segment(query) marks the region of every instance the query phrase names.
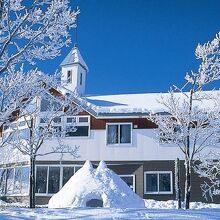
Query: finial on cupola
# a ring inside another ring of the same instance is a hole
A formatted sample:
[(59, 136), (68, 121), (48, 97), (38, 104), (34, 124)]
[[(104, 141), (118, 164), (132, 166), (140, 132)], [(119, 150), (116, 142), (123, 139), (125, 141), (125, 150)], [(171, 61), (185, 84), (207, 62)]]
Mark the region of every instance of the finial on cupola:
[(80, 12), (79, 6), (77, 6), (75, 12), (76, 10), (77, 14), (75, 25), (74, 31), (75, 35), (74, 33), (75, 37), (74, 35), (74, 42), (75, 40), (74, 44), (74, 48), (77, 47), (78, 41), (78, 20)]

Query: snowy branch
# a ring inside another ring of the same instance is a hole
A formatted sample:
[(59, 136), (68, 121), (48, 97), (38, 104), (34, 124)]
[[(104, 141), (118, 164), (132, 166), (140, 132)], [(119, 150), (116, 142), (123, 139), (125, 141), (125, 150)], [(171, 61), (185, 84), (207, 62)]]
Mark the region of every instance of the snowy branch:
[(209, 154), (201, 155), (199, 155), (198, 160), (199, 160), (198, 164), (194, 167), (195, 171), (196, 172), (202, 177), (207, 179), (201, 186), (201, 188), (203, 192), (203, 196), (207, 199), (208, 199), (208, 195), (213, 201), (213, 196), (216, 195), (220, 195), (220, 164), (219, 157), (220, 159), (220, 154), (216, 152), (210, 152)]
[[(159, 103), (165, 107), (166, 112), (162, 113), (151, 113), (149, 119), (157, 125), (159, 130), (158, 134), (161, 143), (165, 143), (177, 145), (183, 153), (185, 158), (186, 178), (185, 199), (188, 209), (189, 207), (189, 196), (191, 188), (190, 177), (193, 161), (205, 147), (214, 146), (219, 144), (219, 137), (220, 133), (219, 129), (220, 125), (220, 115), (219, 108), (220, 106), (219, 91), (211, 91), (207, 92), (203, 91), (205, 85), (210, 84), (215, 81), (220, 79), (220, 50), (219, 45), (220, 37), (220, 33), (216, 35), (213, 41), (198, 45), (195, 51), (196, 58), (201, 60), (201, 64), (196, 72), (192, 71), (186, 74), (185, 79), (186, 81), (182, 87), (174, 86), (170, 89), (169, 93), (161, 97)], [(213, 185), (209, 186), (206, 181), (203, 186), (204, 191), (214, 190)], [(217, 186), (219, 183), (217, 180)]]
[(77, 15), (78, 15), (80, 10), (72, 11), (68, 4), (68, 0), (39, 0), (30, 2), (23, 0), (16, 0), (14, 1), (6, 0), (0, 2), (0, 14), (1, 18), (0, 23), (0, 72), (1, 75), (6, 72), (12, 67), (20, 63), (28, 61), (29, 63), (34, 64), (34, 61), (38, 59), (43, 60), (48, 59), (52, 59), (60, 55), (60, 50), (61, 48), (70, 44), (70, 37), (68, 30), (76, 25), (75, 23)]

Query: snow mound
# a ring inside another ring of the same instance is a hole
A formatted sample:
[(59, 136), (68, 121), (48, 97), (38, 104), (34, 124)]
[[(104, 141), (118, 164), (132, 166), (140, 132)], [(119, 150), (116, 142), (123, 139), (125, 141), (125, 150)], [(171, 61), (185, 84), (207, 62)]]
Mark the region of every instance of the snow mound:
[(88, 160), (87, 160), (84, 165), (83, 168), (85, 170), (92, 172), (93, 171), (93, 167), (92, 163)]
[(107, 167), (106, 163), (102, 160), (101, 160), (99, 164), (99, 165), (96, 170), (97, 172), (101, 172), (105, 170)]
[(86, 161), (83, 167), (75, 173), (59, 192), (53, 195), (49, 201), (48, 208), (56, 208), (79, 207), (87, 207), (89, 202), (96, 200), (101, 201), (103, 207), (120, 208), (144, 208), (144, 201), (128, 187), (128, 186), (120, 177), (107, 167), (104, 161), (101, 161), (97, 169), (93, 169), (92, 165), (90, 161)]

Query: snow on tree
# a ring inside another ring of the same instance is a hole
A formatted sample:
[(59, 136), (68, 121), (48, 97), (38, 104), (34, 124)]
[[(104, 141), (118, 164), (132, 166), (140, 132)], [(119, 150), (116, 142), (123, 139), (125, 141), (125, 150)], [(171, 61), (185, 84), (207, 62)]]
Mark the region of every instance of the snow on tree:
[[(36, 88), (39, 88), (43, 74), (39, 75), (39, 71), (36, 69), (25, 72), (25, 64), (35, 64), (35, 61), (40, 60), (52, 59), (59, 55), (62, 47), (67, 46), (71, 43), (71, 40), (69, 32), (70, 28), (75, 27), (76, 18), (80, 10), (72, 11), (68, 4), (68, 0), (38, 0), (34, 1), (16, 0), (0, 0), (0, 85), (0, 125), (7, 121), (12, 114), (15, 114), (16, 110), (21, 109), (31, 98), (32, 94), (36, 94)], [(44, 80), (45, 82), (49, 80), (49, 76), (48, 79)], [(45, 74), (43, 78), (47, 78)]]
[(165, 107), (166, 112), (154, 114), (152, 113), (149, 118), (158, 125), (160, 141), (170, 144), (174, 144), (178, 146), (184, 155), (185, 161), (185, 208), (188, 209), (189, 207), (191, 188), (191, 175), (193, 163), (195, 156), (199, 154), (203, 149), (214, 144), (218, 141), (220, 121), (219, 120), (219, 109), (218, 102), (219, 92), (212, 90), (214, 91), (207, 92), (203, 91), (206, 85), (220, 79), (220, 51), (219, 47), (220, 37), (220, 32), (213, 40), (202, 45), (200, 44), (196, 47), (195, 54), (197, 59), (202, 60), (197, 71), (192, 71), (185, 76), (185, 84), (181, 87), (173, 86), (167, 95), (162, 96), (160, 100), (157, 100)]
[(213, 202), (213, 196), (220, 195), (220, 160), (219, 162), (220, 154), (212, 151), (208, 153), (210, 154), (200, 155), (199, 158), (199, 162), (194, 168), (195, 172), (197, 172), (198, 173), (200, 177), (206, 178), (206, 181), (205, 179), (202, 185), (201, 183), (201, 188), (203, 192), (203, 195), (207, 200), (209, 196), (212, 200)]
[[(7, 129), (3, 133), (3, 142), (5, 143), (5, 147), (11, 147), (20, 151), (24, 155), (30, 157), (30, 207), (35, 208), (35, 165), (36, 157), (42, 156), (50, 154), (58, 154), (62, 157), (63, 154), (71, 154), (74, 158), (78, 158), (78, 146), (73, 146), (67, 145), (61, 140), (69, 130), (65, 130), (61, 127), (57, 126), (56, 121), (60, 118), (67, 115), (74, 115), (79, 114), (80, 108), (72, 103), (71, 95), (64, 97), (63, 95), (53, 88), (49, 88), (41, 92), (41, 96), (37, 96), (31, 101), (22, 109), (20, 109), (19, 114), (21, 114), (17, 116), (17, 120), (7, 124)], [(48, 151), (39, 152), (39, 150), (45, 140), (51, 139), (52, 138), (58, 143), (52, 147), (52, 150)], [(71, 132), (75, 132), (74, 123), (72, 125)], [(20, 124), (24, 124), (26, 126), (21, 128)]]
[(178, 157), (175, 161), (175, 185), (176, 199), (178, 203), (177, 206), (178, 209), (181, 209), (181, 194), (180, 179), (180, 161)]
[(68, 32), (71, 27), (75, 27), (76, 18), (80, 10), (72, 11), (68, 5), (69, 1), (67, 0), (37, 0), (33, 1), (17, 0), (12, 1), (10, 0), (0, 0), (0, 18), (1, 16), (0, 25), (0, 76), (13, 66), (27, 61), (32, 64), (38, 59), (43, 60), (52, 59), (60, 55), (60, 49), (67, 45), (71, 42), (69, 32)]
[(31, 70), (24, 74), (23, 68), (20, 68), (19, 70), (11, 72), (11, 71), (6, 75), (0, 78), (0, 124), (7, 123), (14, 120), (17, 116), (21, 108), (27, 104), (33, 96), (40, 95), (46, 88), (46, 84), (52, 86), (58, 86), (57, 75), (48, 76), (39, 71), (35, 70)]

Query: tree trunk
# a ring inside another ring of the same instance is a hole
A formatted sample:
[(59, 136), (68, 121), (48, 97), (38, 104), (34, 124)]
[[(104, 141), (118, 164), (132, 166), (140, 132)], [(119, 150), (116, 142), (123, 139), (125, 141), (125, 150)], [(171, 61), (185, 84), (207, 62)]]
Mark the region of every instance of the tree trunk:
[(186, 143), (185, 150), (185, 209), (189, 209), (190, 207), (191, 182), (191, 169), (190, 144), (190, 133), (192, 118), (193, 99), (193, 94), (195, 93), (194, 88), (196, 83), (196, 79), (195, 77), (194, 82), (192, 89), (190, 91), (189, 106), (189, 110), (188, 114), (189, 118), (189, 123), (187, 129)]
[(181, 195), (180, 180), (180, 162), (178, 157), (175, 162), (175, 185), (176, 195), (176, 199), (178, 202), (178, 209), (181, 209)]
[[(30, 208), (35, 208), (35, 161), (36, 157), (34, 153), (34, 148), (33, 144), (30, 144), (30, 187), (29, 185), (30, 189), (29, 191), (30, 203)], [(33, 139), (34, 120), (32, 119), (34, 118), (31, 118), (30, 135), (30, 143), (33, 143), (32, 139)]]
[(29, 198), (30, 202), (29, 204), (30, 208), (35, 208), (35, 156), (33, 156), (32, 158), (31, 156), (30, 163), (30, 179)]
[(186, 157), (185, 164), (185, 209), (189, 209), (190, 208), (190, 204), (191, 188), (191, 163), (189, 159), (187, 158)]

